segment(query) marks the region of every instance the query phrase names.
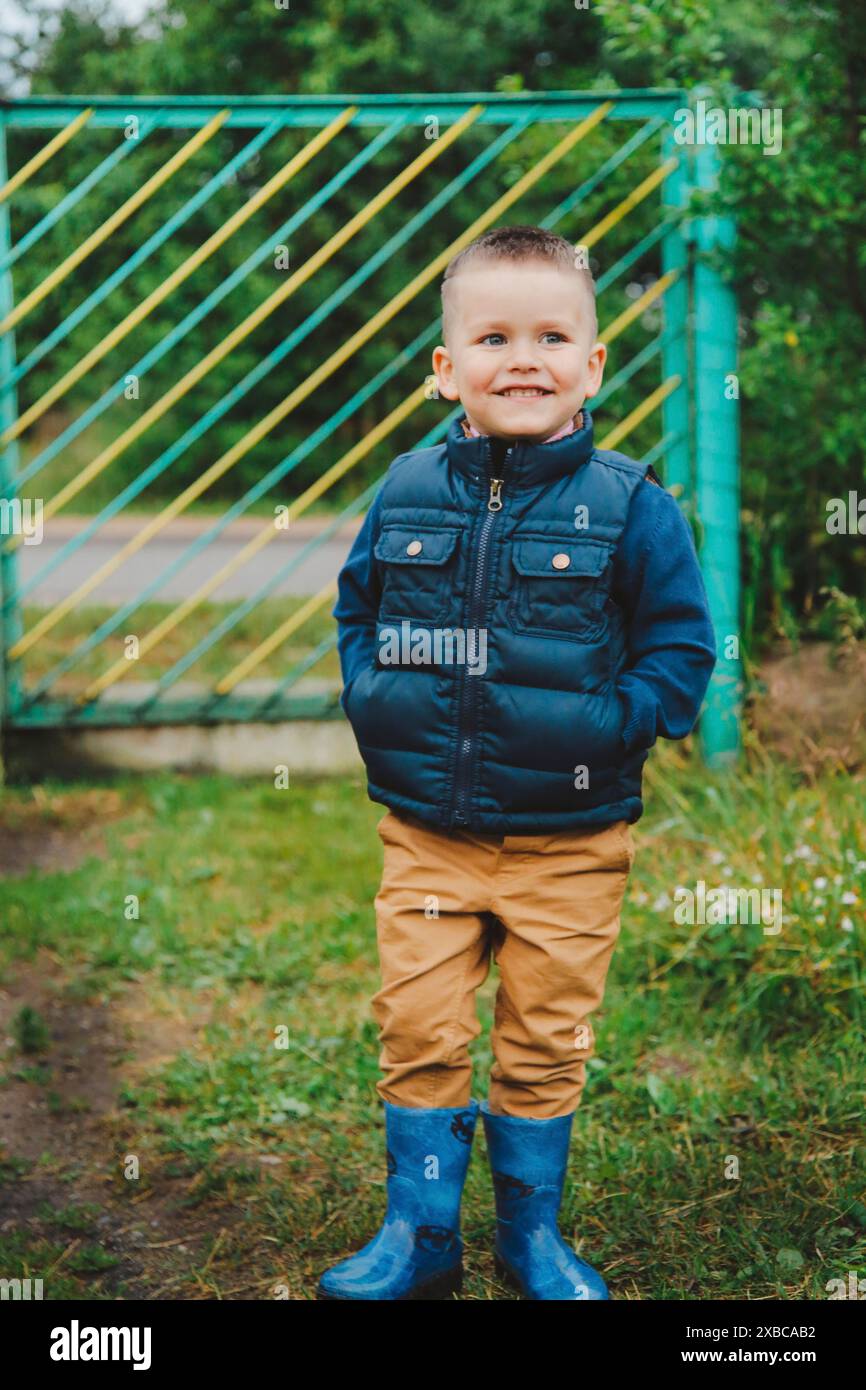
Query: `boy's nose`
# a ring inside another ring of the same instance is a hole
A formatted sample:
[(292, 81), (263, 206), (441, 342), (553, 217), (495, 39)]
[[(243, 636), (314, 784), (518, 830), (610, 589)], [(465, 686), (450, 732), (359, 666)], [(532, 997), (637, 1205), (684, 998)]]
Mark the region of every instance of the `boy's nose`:
[(527, 357), (520, 357), (512, 360), (508, 365), (506, 372), (504, 389), (511, 387), (541, 386), (541, 372), (537, 364)]

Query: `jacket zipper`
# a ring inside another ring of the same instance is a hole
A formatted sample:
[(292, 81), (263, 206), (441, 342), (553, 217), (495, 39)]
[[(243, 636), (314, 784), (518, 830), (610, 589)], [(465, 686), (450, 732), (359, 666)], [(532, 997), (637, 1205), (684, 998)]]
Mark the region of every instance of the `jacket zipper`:
[[(457, 768), (455, 779), (454, 820), (457, 824), (468, 824), (467, 800), (473, 743), (471, 720), (475, 711), (476, 695), (471, 693), (468, 673), (464, 668), (459, 701), (459, 714)], [(502, 508), (501, 494), (504, 478), (490, 477), (487, 510), (480, 529), (474, 579), (468, 614), (470, 634), (480, 629), (480, 622), (474, 620), (483, 616), (486, 593), (487, 558), (491, 533), (497, 514)], [(508, 447), (503, 460), (503, 471), (512, 450)], [(492, 458), (489, 441), (487, 445), (488, 458)]]

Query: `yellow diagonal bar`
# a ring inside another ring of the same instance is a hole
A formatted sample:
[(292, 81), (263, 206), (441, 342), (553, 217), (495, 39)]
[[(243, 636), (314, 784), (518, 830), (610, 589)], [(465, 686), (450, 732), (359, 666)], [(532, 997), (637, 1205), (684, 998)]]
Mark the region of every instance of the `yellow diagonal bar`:
[(358, 107), (349, 107), (318, 133), (241, 208), (236, 212), (133, 310), (55, 383), (0, 438), (0, 442), (7, 442), (19, 435), (44, 413), (121, 341), (251, 217), (328, 143), (339, 133), (358, 111)]
[[(167, 410), (267, 316), (387, 202), (423, 167), (445, 149), (484, 109), (475, 105), (426, 152), (419, 157), (305, 265), (230, 334), (228, 338), (204, 359), (112, 445), (94, 460), (53, 499), (45, 505), (43, 514), (48, 520)], [(452, 244), (345, 345), (345, 355), (335, 354), (319, 371), (323, 375), (310, 378), (300, 389), (304, 392), (288, 408), (286, 414), (386, 322), (435, 275), (450, 257), (514, 201), (602, 119), (614, 104), (607, 102), (598, 107)], [(16, 548), (23, 538), (14, 535), (6, 545), (9, 550)], [(27, 424), (32, 417), (28, 413), (21, 419)]]
[(635, 428), (665, 399), (681, 384), (682, 378), (677, 374), (668, 379), (654, 391), (607, 435), (598, 446), (604, 449), (613, 449)]
[[(425, 388), (423, 383), (309, 487), (285, 509), (290, 524), (352, 467), (368, 454), (426, 399)], [(139, 658), (148, 653), (171, 631), (257, 553), (284, 532), (277, 529), (272, 520), (268, 521), (257, 535), (216, 573), (139, 640), (138, 649)], [(87, 686), (77, 703), (86, 703), (128, 674), (131, 664), (126, 658), (121, 658), (97, 679)]]
[[(148, 411), (43, 507), (43, 517), (47, 520), (116, 458), (267, 316), (385, 204), (425, 165), (438, 155), (484, 108), (472, 107), (450, 130), (406, 169), (285, 283)], [(597, 108), (520, 180), (377, 313), (303, 383), (201, 478), (203, 490), (283, 419), (422, 289), (450, 258), (546, 172), (549, 167), (592, 129), (614, 105), (608, 101)], [(23, 540), (18, 534), (8, 540), (6, 550), (14, 550)]]
[(638, 185), (608, 214), (590, 231), (581, 244), (588, 248), (594, 244), (654, 190), (677, 166), (678, 162), (675, 158), (671, 158), (660, 165), (645, 179)]
[(312, 596), (266, 639), (227, 675), (220, 680), (214, 688), (216, 694), (226, 694), (252, 669), (265, 659), (306, 622), (310, 616), (337, 594), (337, 582), (334, 578), (317, 594)]
[[(430, 145), (281, 286), (236, 327), (171, 389), (52, 499), (43, 506), (43, 518), (48, 519), (112, 462), (246, 337), (301, 285), (305, 282), (410, 181), (435, 159), (482, 113), (483, 107), (475, 105), (441, 138)], [(352, 352), (341, 349), (321, 368), (247, 436), (250, 447), (302, 400)], [(203, 490), (247, 451), (243, 448), (240, 454), (231, 451), (205, 474)], [(19, 533), (10, 539), (6, 549), (15, 549), (24, 539)], [(367, 340), (356, 335), (350, 342)]]
[(40, 150), (18, 170), (0, 189), (0, 204), (28, 180), (32, 174), (36, 172), (86, 124), (94, 113), (94, 108), (88, 107), (62, 129)]
[(216, 133), (232, 113), (227, 109), (218, 113), (187, 142), (119, 208), (18, 304), (0, 324), (0, 333), (7, 331), (19, 322), (78, 266), (145, 202)]
[(648, 306), (665, 293), (678, 277), (680, 272), (676, 269), (666, 273), (651, 285), (648, 290), (614, 320), (600, 336), (600, 341), (608, 343), (621, 334), (635, 319), (639, 317)]
[[(140, 532), (71, 594), (46, 615), (9, 650), (11, 658), (21, 655), (125, 561), (229, 469), (324, 381), (406, 303), (466, 244), (514, 202), (558, 160), (603, 119), (614, 104), (606, 101), (591, 113), (437, 257), (297, 388), (267, 416), (159, 514), (143, 527)], [(142, 429), (140, 422), (122, 437), (127, 442)], [(464, 123), (483, 108), (470, 109), (457, 125)], [(388, 193), (387, 188), (368, 206), (372, 209)], [(8, 549), (20, 543), (22, 537), (18, 535), (11, 538)], [(286, 286), (275, 293), (283, 297), (291, 290)], [(434, 144), (440, 147), (449, 139), (447, 134)], [(43, 516), (49, 513), (50, 503), (45, 506)]]

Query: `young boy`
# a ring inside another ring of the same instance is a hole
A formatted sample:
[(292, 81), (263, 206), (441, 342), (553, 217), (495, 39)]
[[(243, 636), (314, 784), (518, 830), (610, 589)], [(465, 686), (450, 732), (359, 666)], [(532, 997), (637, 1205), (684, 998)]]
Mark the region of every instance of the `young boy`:
[(463, 406), (441, 445), (400, 455), (392, 462), (339, 577), (336, 607), (344, 687), (341, 700), (367, 768), (369, 797), (389, 808), (377, 827), (384, 846), (383, 878), (375, 901), (382, 986), (372, 1001), (380, 1032), (389, 1200), (383, 1226), (369, 1244), (322, 1275), (319, 1297), (348, 1300), (433, 1298), (449, 1295), (461, 1284), (460, 1202), (479, 1105), (472, 1098), (468, 1043), (479, 1034), (474, 993), (487, 976), (491, 952), (499, 967), (489, 1099), (480, 1105), (496, 1192), (496, 1269), (531, 1299), (609, 1298), (604, 1281), (561, 1237), (557, 1225), (572, 1123), (595, 1042), (589, 1019), (602, 1000), (634, 850), (629, 826), (642, 815), (641, 768), (656, 737), (682, 738), (693, 728), (715, 661), (715, 639), (689, 525), (652, 470), (619, 452), (596, 449), (587, 401), (600, 389), (607, 350), (598, 341), (593, 280), (565, 239), (535, 227), (497, 227), (453, 258), (442, 283), (444, 343), (432, 353), (439, 394)]

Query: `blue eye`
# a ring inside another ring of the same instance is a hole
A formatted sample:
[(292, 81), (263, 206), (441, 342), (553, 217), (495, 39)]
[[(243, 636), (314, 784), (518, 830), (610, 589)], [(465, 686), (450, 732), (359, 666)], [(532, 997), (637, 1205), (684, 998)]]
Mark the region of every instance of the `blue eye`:
[[(566, 341), (565, 335), (556, 330), (548, 330), (542, 335), (545, 339), (552, 337), (559, 341)], [(499, 332), (491, 332), (483, 337), (480, 341), (482, 343), (487, 343), (492, 339), (498, 339), (505, 342), (505, 335)]]

